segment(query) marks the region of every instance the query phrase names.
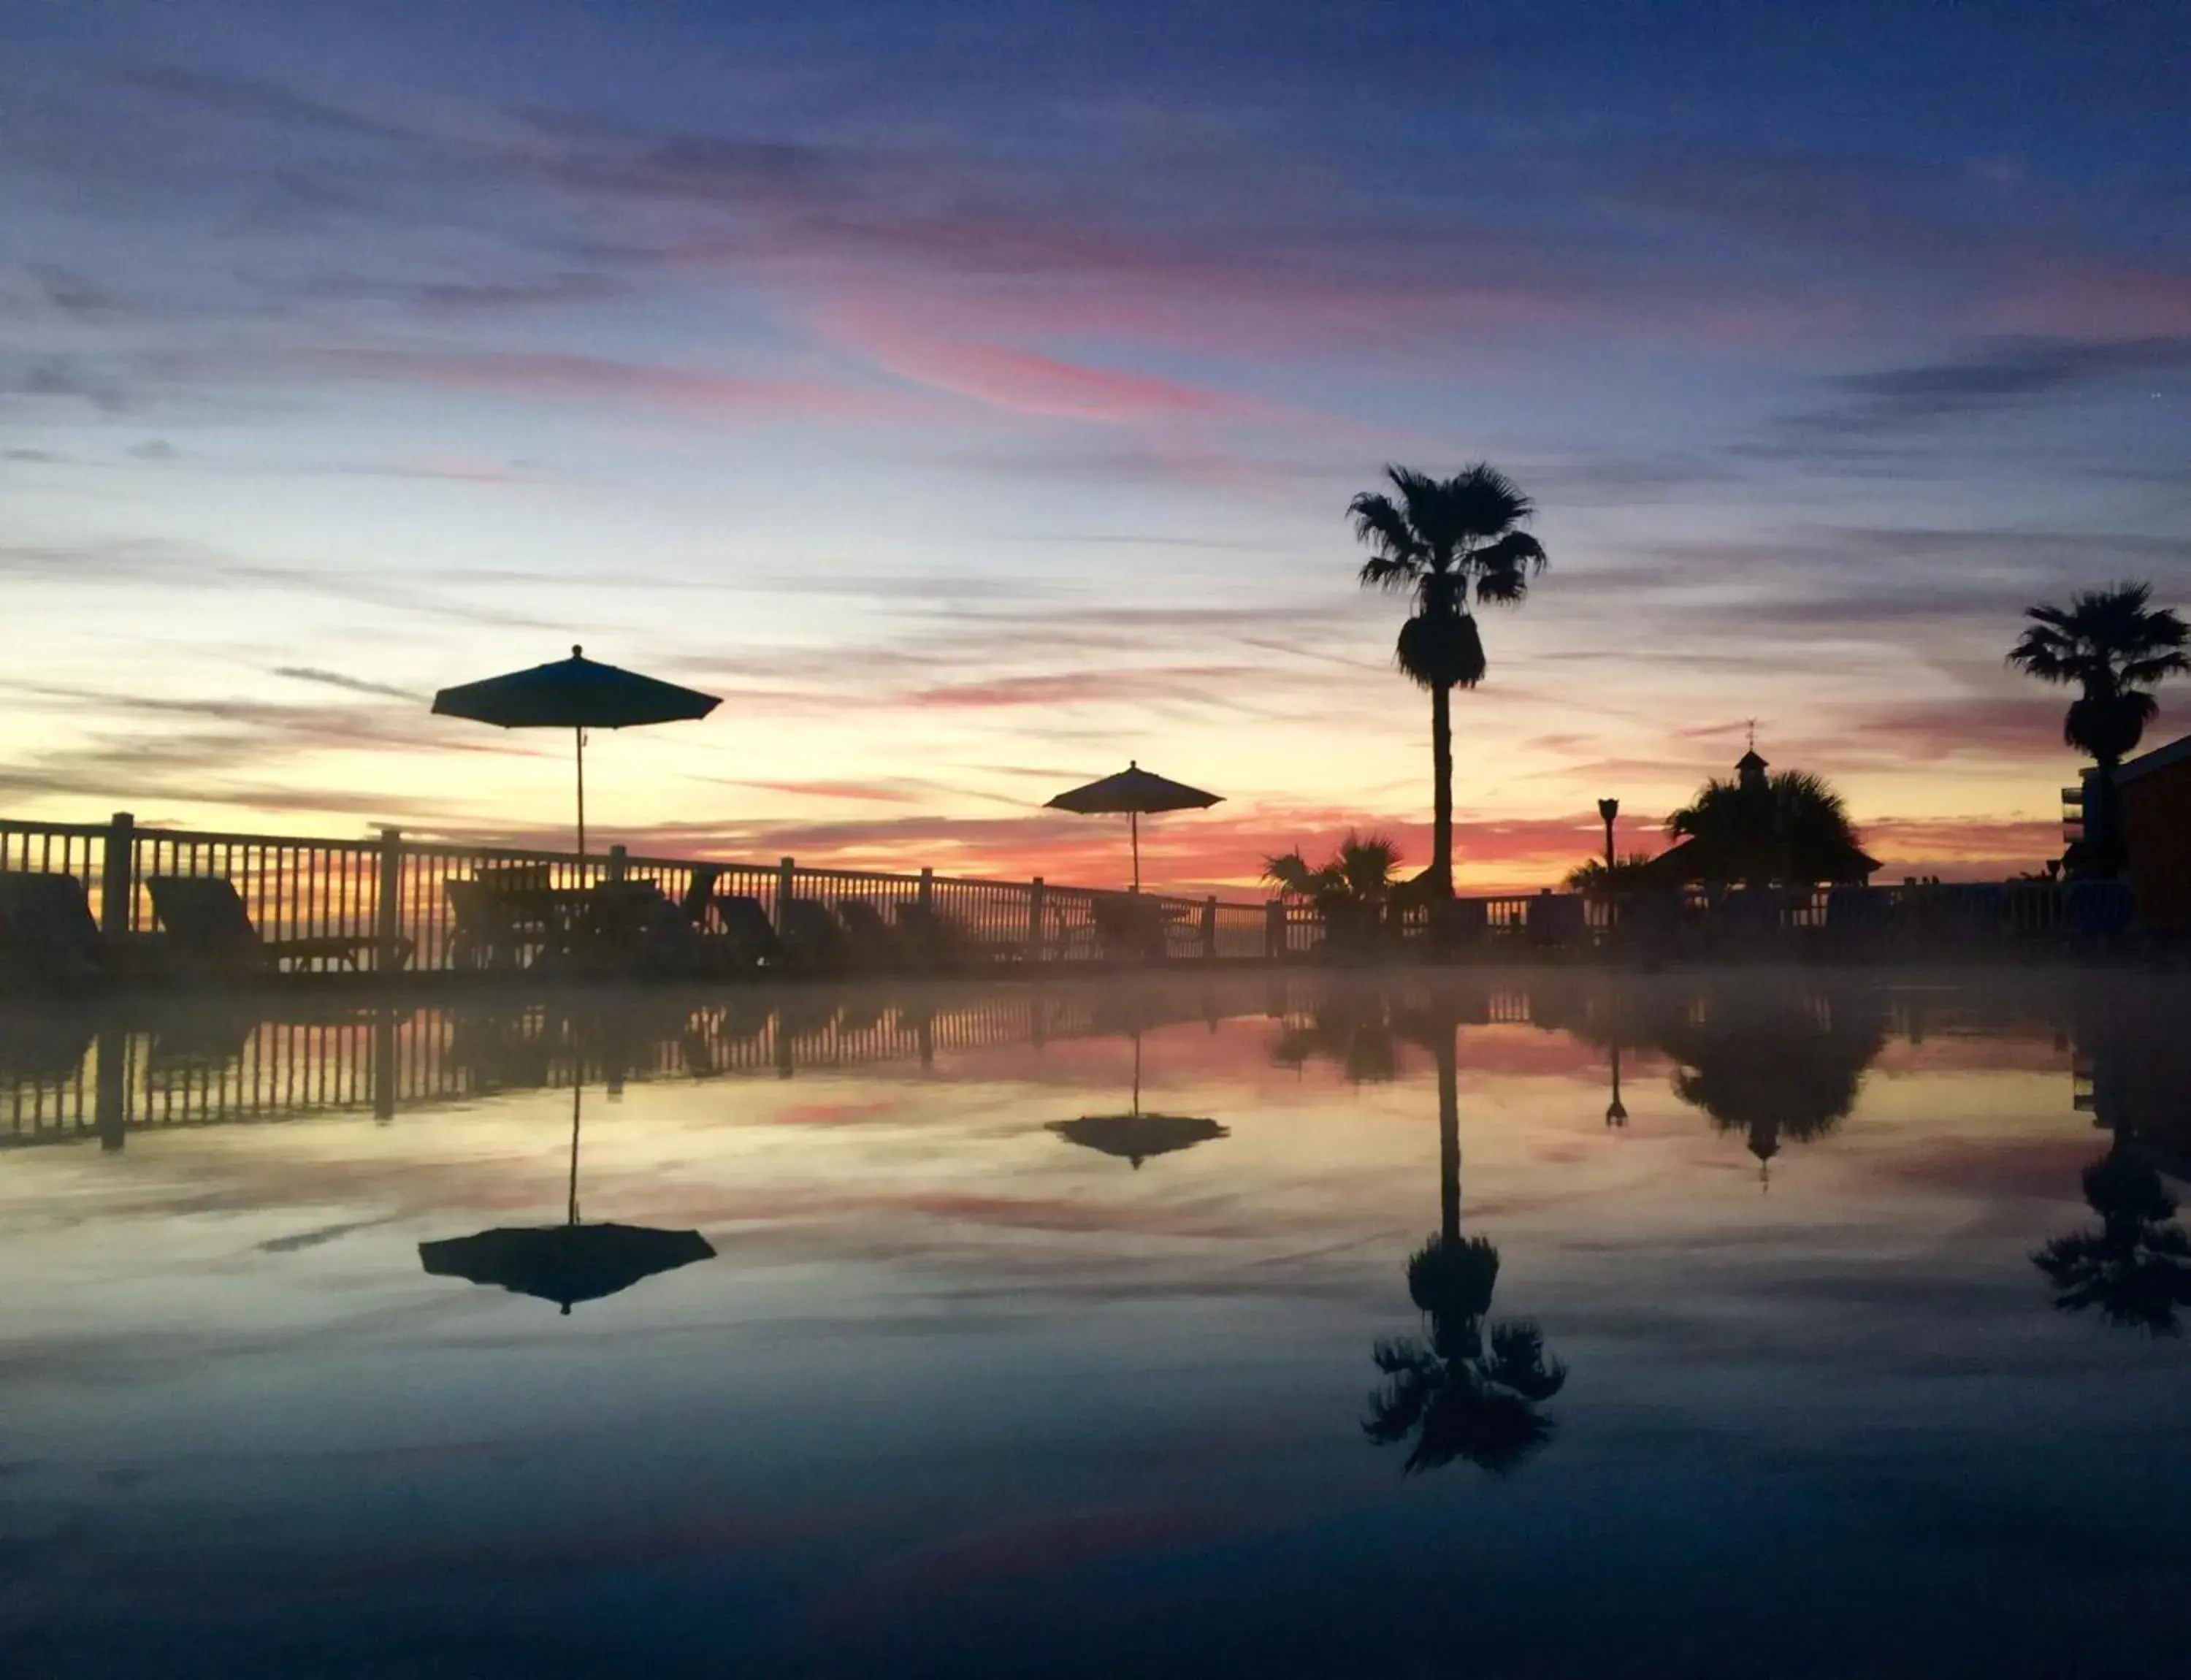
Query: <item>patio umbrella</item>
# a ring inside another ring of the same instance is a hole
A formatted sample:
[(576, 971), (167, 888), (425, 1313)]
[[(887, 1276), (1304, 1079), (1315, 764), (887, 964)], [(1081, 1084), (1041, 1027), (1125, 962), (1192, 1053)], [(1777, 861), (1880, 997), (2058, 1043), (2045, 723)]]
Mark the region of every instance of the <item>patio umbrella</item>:
[(1132, 1096), (1129, 1113), (1082, 1116), (1073, 1119), (1050, 1123), (1048, 1129), (1068, 1142), (1128, 1160), (1136, 1170), (1145, 1158), (1187, 1148), (1199, 1142), (1230, 1135), (1227, 1127), (1208, 1118), (1141, 1113), (1139, 1107), (1141, 1073), (1141, 1034), (1134, 1033), (1134, 1069)]
[(455, 1277), (556, 1302), (566, 1316), (576, 1301), (599, 1299), (629, 1288), (645, 1279), (714, 1256), (715, 1251), (700, 1233), (607, 1223), (588, 1225), (579, 1222), (577, 1188), (578, 1134), (583, 1087), (574, 1089), (571, 1176), (566, 1222), (560, 1226), (492, 1229), (461, 1238), (421, 1243), (418, 1246), (423, 1268), (430, 1275)]
[(719, 698), (617, 667), (586, 659), (580, 646), (573, 645), (571, 658), (439, 691), (431, 712), (512, 728), (570, 728), (574, 733), (577, 754), (578, 849), (584, 855), (583, 748), (587, 729), (614, 729), (704, 718), (720, 703)]
[(1207, 807), (1221, 801), (1221, 797), (1141, 770), (1131, 760), (1127, 770), (1065, 792), (1047, 801), (1047, 806), (1081, 814), (1129, 814), (1133, 848), (1133, 891), (1139, 891), (1138, 815)]

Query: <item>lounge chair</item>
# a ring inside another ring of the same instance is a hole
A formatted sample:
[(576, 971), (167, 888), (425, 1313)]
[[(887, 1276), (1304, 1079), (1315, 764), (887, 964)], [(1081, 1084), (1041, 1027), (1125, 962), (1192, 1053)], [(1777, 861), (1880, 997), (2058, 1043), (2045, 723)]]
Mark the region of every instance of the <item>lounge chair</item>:
[(106, 973), (106, 952), (88, 908), (84, 884), (71, 874), (0, 873), (0, 965), (12, 977), (46, 986), (88, 983)]
[(713, 864), (697, 864), (692, 868), (686, 891), (680, 901), (680, 906), (688, 922), (696, 929), (706, 931), (715, 886), (724, 872), (722, 866)]
[(906, 954), (903, 942), (874, 903), (860, 898), (839, 900), (834, 908), (845, 930), (848, 954), (856, 965), (868, 968), (891, 968), (901, 965)]
[(726, 895), (712, 899), (714, 920), (720, 931), (708, 942), (717, 954), (718, 965), (733, 970), (782, 965), (785, 949), (763, 906), (757, 899), (747, 895)]
[(900, 903), (896, 908), (894, 934), (903, 957), (915, 967), (933, 969), (954, 966), (965, 960), (967, 941), (959, 924), (932, 906), (915, 902)]
[(846, 966), (851, 954), (850, 940), (843, 926), (822, 900), (794, 897), (782, 905), (782, 925), (778, 933), (791, 965), (811, 971), (835, 971)]
[[(171, 948), (179, 960), (189, 965), (239, 976), (277, 971), (282, 965), (340, 963), (356, 971), (380, 943), (375, 937), (341, 935), (264, 940), (251, 920), (234, 884), (224, 877), (152, 877), (145, 882), (156, 916), (169, 936)], [(408, 962), (413, 943), (400, 936), (396, 942), (398, 966)]]

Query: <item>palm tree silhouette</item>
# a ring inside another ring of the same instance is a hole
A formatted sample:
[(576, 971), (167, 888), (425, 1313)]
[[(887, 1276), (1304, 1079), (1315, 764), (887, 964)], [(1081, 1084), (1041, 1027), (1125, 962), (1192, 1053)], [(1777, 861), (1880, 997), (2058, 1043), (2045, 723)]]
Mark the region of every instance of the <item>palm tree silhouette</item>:
[(1663, 1022), (1653, 1036), (1676, 1063), (1671, 1086), (1677, 1099), (1704, 1111), (1719, 1131), (1741, 1131), (1761, 1166), (1761, 1183), (1768, 1182), (1769, 1164), (1784, 1141), (1808, 1142), (1825, 1136), (1852, 1110), (1860, 1092), (1864, 1073), (1885, 1045), (1886, 1033), (1876, 1015), (1848, 999), (1824, 996), (1744, 998), (1737, 994), (1705, 994), (1678, 1018)]
[(2006, 658), (2012, 666), (2046, 682), (2077, 686), (2080, 692), (2066, 710), (2063, 729), (2064, 743), (2090, 755), (2097, 763), (2101, 812), (2069, 855), (2070, 873), (2110, 879), (2120, 872), (2123, 859), (2115, 773), (2123, 759), (2135, 749), (2159, 708), (2151, 690), (2170, 675), (2191, 672), (2190, 629), (2174, 612), (2150, 607), (2151, 585), (2126, 581), (2107, 589), (2074, 594), (2067, 609), (2046, 603), (2026, 609), (2030, 624)]
[(2080, 1230), (2053, 1239), (2030, 1256), (2054, 1286), (2056, 1308), (2069, 1313), (2097, 1307), (2108, 1324), (2143, 1330), (2154, 1337), (2180, 1335), (2179, 1309), (2191, 1308), (2191, 1239), (2173, 1219), (2177, 1205), (2154, 1167), (2124, 1148), (2120, 1132), (2115, 1147), (2083, 1170), (2085, 1199), (2101, 1217), (2100, 1228)]
[(1433, 897), (1452, 896), (1452, 740), (1449, 697), (1454, 686), (1472, 687), (1484, 677), (1488, 665), (1472, 607), (1518, 604), (1548, 559), (1538, 540), (1521, 528), (1534, 512), (1532, 502), (1506, 476), (1487, 464), (1477, 464), (1443, 481), (1396, 464), (1387, 466), (1385, 476), (1398, 497), (1369, 491), (1355, 496), (1348, 507), (1356, 537), (1373, 551), (1358, 574), (1363, 586), (1410, 594), (1415, 610), (1399, 631), (1395, 654), (1401, 671), (1432, 694), (1434, 813), (1432, 858), (1420, 880)]
[(1393, 896), (1395, 874), (1403, 855), (1391, 837), (1378, 833), (1364, 837), (1351, 830), (1334, 857), (1321, 866), (1311, 867), (1300, 850), (1266, 857), (1264, 879), (1284, 891), (1309, 898), (1324, 925), (1327, 943), (1343, 950), (1360, 950), (1373, 944)]
[(1409, 1296), (1423, 1318), (1422, 1335), (1378, 1340), (1372, 1358), (1385, 1381), (1370, 1396), (1362, 1425), (1366, 1438), (1380, 1446), (1414, 1440), (1403, 1472), (1413, 1474), (1462, 1459), (1499, 1474), (1513, 1469), (1550, 1439), (1554, 1426), (1540, 1409), (1565, 1384), (1566, 1367), (1545, 1353), (1541, 1330), (1533, 1319), (1516, 1318), (1488, 1323), (1500, 1265), (1499, 1251), (1488, 1239), (1461, 1236), (1456, 1029), (1452, 1011), (1436, 1005), (1403, 1013), (1400, 1031), (1431, 1051), (1437, 1068), (1440, 1138), (1441, 1228), (1410, 1256), (1406, 1272)]
[(1738, 780), (1710, 779), (1691, 803), (1670, 815), (1665, 826), (1671, 839), (1689, 843), (1682, 854), (1685, 875), (1695, 879), (1758, 885), (1863, 879), (1865, 859), (1841, 799), (1824, 779), (1808, 772), (1790, 771)]

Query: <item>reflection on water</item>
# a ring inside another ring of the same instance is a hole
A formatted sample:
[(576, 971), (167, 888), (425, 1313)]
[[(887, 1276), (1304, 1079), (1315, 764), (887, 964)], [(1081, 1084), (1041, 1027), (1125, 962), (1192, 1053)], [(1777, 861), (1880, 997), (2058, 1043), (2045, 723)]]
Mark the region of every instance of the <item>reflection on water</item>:
[(2191, 1620), (2191, 1568), (2162, 1544), (2191, 1491), (2190, 1249), (2176, 1208), (2191, 1163), (2191, 1061), (2182, 994), (2126, 977), (1949, 979), (1723, 974), (1218, 977), (1140, 985), (670, 994), (298, 1011), (0, 1012), (0, 1672), (128, 1674), (190, 1660), (221, 1673), (1428, 1674), (1469, 1672), (1635, 1674), (2172, 1674)]

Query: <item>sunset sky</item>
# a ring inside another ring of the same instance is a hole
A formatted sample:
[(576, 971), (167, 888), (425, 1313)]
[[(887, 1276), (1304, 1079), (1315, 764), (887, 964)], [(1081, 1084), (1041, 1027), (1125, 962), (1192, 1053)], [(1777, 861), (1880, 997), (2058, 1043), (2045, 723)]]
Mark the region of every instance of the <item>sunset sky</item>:
[[(1158, 886), (1244, 886), (1266, 852), (1380, 825), (1427, 858), (1428, 702), (1390, 668), (1400, 604), (1357, 591), (1345, 504), (1391, 459), (1445, 473), (1488, 458), (1534, 494), (1551, 567), (1525, 607), (1488, 622), (1489, 680), (1457, 701), (1457, 877), (1464, 889), (1544, 884), (1597, 846), (1596, 797), (1618, 795), (1634, 843), (1756, 731), (1768, 759), (1831, 777), (1890, 875), (2029, 868), (2059, 850), (2060, 700), (2003, 669), (2023, 605), (2129, 575), (2191, 601), (2191, 16), (2182, 3), (1319, 5), (666, 3), (0, 3), (0, 813), (347, 834), (389, 821), (417, 833), (568, 840), (569, 742), (428, 716), (434, 688), (561, 656), (569, 646), (724, 696), (709, 721), (596, 738), (588, 757), (594, 830), (634, 848), (1122, 883), (1122, 831), (1037, 810), (1050, 793), (1137, 760), (1227, 802), (1151, 825), (1144, 874)], [(2153, 745), (2191, 728), (2189, 684), (2165, 698)]]

